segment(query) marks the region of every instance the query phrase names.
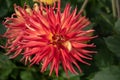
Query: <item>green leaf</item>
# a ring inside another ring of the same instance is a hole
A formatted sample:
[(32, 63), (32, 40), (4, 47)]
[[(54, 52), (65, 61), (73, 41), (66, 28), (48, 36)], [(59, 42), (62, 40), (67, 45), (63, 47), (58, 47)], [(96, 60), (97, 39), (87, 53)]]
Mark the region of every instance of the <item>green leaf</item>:
[(31, 7), (32, 7), (34, 3), (33, 0), (20, 0), (22, 6), (24, 6), (26, 4), (30, 6)]
[(14, 68), (15, 66), (8, 58), (8, 57), (0, 53), (0, 80), (4, 80), (7, 79), (10, 74)]
[(67, 80), (69, 77), (69, 80), (80, 80), (80, 75), (76, 75), (71, 73), (72, 72), (68, 72), (68, 75), (70, 76), (66, 76), (65, 72), (62, 74), (63, 78), (62, 76), (63, 79), (60, 79), (63, 80), (64, 79), (65, 80)]
[(12, 0), (1, 0), (0, 11), (0, 17), (1, 17), (5, 16), (8, 12), (12, 3)]
[(114, 37), (115, 36), (111, 36), (107, 38), (105, 38), (105, 39), (107, 46), (111, 51), (117, 55), (117, 57), (120, 57), (120, 36)]
[(22, 71), (20, 75), (21, 79), (24, 80), (34, 80), (32, 73), (29, 71)]
[(3, 33), (7, 30), (6, 29), (0, 22), (0, 34), (5, 34)]
[(115, 24), (114, 31), (115, 29), (116, 33), (120, 35), (120, 17)]
[(113, 54), (112, 53), (107, 47), (104, 41), (104, 39), (100, 38), (98, 39), (96, 39), (95, 42), (97, 50), (98, 53), (96, 54), (94, 58), (95, 58), (95, 60), (96, 66), (100, 68), (100, 69), (111, 66), (113, 64), (114, 60)]
[(119, 50), (120, 46), (120, 41), (119, 43), (120, 39), (120, 18), (116, 21), (114, 29), (115, 33), (113, 36), (109, 36), (108, 38), (105, 38), (106, 43), (108, 48), (114, 53), (115, 53), (117, 57), (120, 57), (120, 48)]
[(114, 66), (110, 66), (112, 67), (108, 67), (104, 69), (103, 70), (98, 72), (99, 73), (96, 73), (93, 79), (90, 80), (120, 80), (120, 67)]

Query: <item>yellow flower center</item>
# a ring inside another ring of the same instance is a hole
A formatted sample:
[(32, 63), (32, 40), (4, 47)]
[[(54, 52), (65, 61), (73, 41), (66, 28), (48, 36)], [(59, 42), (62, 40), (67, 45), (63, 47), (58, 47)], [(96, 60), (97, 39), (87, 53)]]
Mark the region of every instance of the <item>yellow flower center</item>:
[(56, 44), (57, 45), (62, 43), (66, 40), (65, 39), (62, 35), (55, 34), (53, 35), (52, 36), (52, 44)]
[(46, 4), (51, 5), (58, 0), (34, 0), (32, 1), (38, 2), (42, 2)]
[(50, 41), (52, 45), (57, 46), (55, 47), (63, 46), (69, 51), (71, 51), (72, 47), (71, 42), (67, 40), (66, 40), (64, 36), (58, 34), (54, 34), (53, 36), (52, 32), (49, 36)]

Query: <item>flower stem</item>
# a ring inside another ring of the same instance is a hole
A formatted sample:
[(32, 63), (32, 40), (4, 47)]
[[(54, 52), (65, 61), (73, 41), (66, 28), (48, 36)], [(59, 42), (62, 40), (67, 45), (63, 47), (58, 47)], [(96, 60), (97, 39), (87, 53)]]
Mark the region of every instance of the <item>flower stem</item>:
[(114, 17), (118, 16), (116, 14), (116, 0), (112, 0), (112, 5), (113, 17)]
[(88, 2), (88, 0), (85, 0), (80, 10), (80, 12), (83, 11), (86, 6)]
[(120, 18), (120, 1), (118, 0), (116, 0), (116, 4), (117, 12), (117, 17)]

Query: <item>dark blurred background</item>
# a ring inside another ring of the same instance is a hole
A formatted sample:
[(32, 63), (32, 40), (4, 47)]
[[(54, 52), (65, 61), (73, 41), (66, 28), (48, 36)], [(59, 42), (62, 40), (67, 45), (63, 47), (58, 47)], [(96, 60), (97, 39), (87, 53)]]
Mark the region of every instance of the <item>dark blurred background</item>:
[[(81, 73), (78, 75), (74, 75), (70, 73), (69, 74), (69, 79), (67, 77), (65, 74), (64, 70), (61, 68), (60, 67), (59, 73), (59, 77), (57, 78), (54, 72), (51, 77), (50, 75), (49, 77), (49, 69), (45, 72), (44, 73), (40, 73), (40, 66), (36, 65), (29, 67), (29, 65), (26, 65), (25, 67), (24, 63), (21, 63), (18, 58), (10, 60), (9, 57), (5, 55), (6, 51), (1, 47), (0, 48), (0, 80), (115, 80), (120, 80), (120, 1), (118, 0), (88, 0), (88, 2), (83, 12), (83, 15), (87, 16), (90, 20), (91, 21), (91, 25), (88, 27), (95, 29), (95, 31), (94, 35), (98, 35), (98, 37), (90, 42), (91, 43), (95, 43), (96, 47), (94, 50), (95, 50), (99, 53), (95, 54), (93, 54), (93, 60), (91, 61), (87, 61), (91, 63), (91, 66), (88, 66), (80, 63), (79, 65), (80, 65), (83, 71), (83, 73)], [(6, 30), (6, 29), (2, 23), (5, 19), (6, 17), (10, 17), (14, 12), (13, 4), (17, 4), (18, 5), (23, 6), (25, 2), (31, 6), (34, 4), (32, 0), (0, 0), (0, 45), (5, 45), (6, 41), (6, 39), (2, 37), (2, 36)], [(61, 6), (62, 4), (62, 9), (60, 10), (64, 10), (65, 5), (68, 3), (70, 3), (73, 10), (77, 5), (78, 10), (80, 10), (85, 0), (62, 0)]]

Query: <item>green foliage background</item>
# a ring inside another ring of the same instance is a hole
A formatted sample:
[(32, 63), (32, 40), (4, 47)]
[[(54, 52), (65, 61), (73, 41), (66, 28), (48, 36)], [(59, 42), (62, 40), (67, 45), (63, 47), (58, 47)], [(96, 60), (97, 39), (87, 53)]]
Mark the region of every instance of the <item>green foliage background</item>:
[[(80, 64), (81, 68), (83, 69), (83, 73), (78, 75), (74, 75), (70, 73), (69, 74), (69, 80), (120, 80), (120, 19), (118, 18), (114, 18), (113, 16), (112, 9), (112, 5), (111, 0), (89, 0), (89, 1), (84, 11), (84, 15), (85, 15), (89, 18), (92, 23), (90, 26), (91, 27), (95, 29), (95, 33), (94, 34), (99, 36), (97, 38), (91, 41), (91, 42), (95, 43), (97, 47), (93, 50), (95, 50), (99, 53), (93, 55), (93, 60), (88, 62), (92, 63), (91, 64), (91, 66), (83, 65), (85, 64)], [(59, 72), (59, 77), (57, 78), (54, 73), (50, 76), (47, 74), (49, 74), (49, 70), (48, 70), (44, 73), (40, 73), (40, 67), (37, 65), (30, 67), (27, 65), (26, 66), (17, 59), (11, 60), (5, 54), (5, 50), (1, 48), (0, 49), (0, 80), (66, 80), (68, 79), (65, 74), (62, 68)], [(14, 11), (13, 4), (17, 3), (15, 4), (22, 6), (23, 6), (25, 1), (26, 1), (27, 4), (31, 5), (33, 4), (32, 0), (4, 0), (0, 0), (0, 35), (3, 35), (6, 29), (5, 28), (2, 24), (2, 23), (5, 19), (4, 18), (9, 16), (9, 18)], [(77, 4), (78, 9), (80, 9), (84, 1), (85, 0), (62, 0), (62, 10), (63, 10), (66, 3), (70, 2), (73, 9), (74, 8), (75, 8)], [(4, 39), (0, 37), (0, 45), (5, 45), (5, 39)]]

